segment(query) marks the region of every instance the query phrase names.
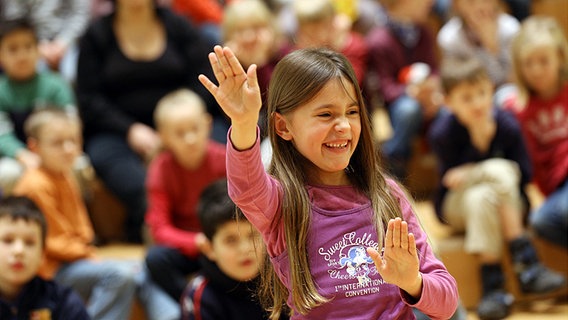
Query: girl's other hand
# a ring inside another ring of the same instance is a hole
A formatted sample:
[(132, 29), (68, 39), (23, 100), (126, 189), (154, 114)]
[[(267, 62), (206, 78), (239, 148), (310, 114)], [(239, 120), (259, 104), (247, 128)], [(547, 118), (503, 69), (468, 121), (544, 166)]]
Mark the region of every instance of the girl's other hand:
[(388, 283), (396, 285), (414, 298), (419, 299), (422, 291), (422, 277), (419, 271), (419, 262), (414, 235), (408, 232), (408, 224), (400, 218), (396, 218), (389, 221), (385, 238), (384, 251), (382, 256), (378, 251), (373, 248), (367, 248), (367, 252), (373, 260), (378, 271), (384, 280)]

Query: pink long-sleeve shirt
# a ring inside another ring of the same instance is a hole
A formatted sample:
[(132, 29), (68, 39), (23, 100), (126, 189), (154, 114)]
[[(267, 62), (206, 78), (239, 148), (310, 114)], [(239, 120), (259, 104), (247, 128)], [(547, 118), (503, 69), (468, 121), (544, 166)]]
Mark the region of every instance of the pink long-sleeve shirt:
[[(384, 282), (366, 251), (366, 247), (380, 247), (372, 221), (372, 207), (369, 199), (351, 186), (332, 186), (306, 185), (311, 201), (311, 222), (308, 238), (308, 254), (311, 273), (320, 293), (334, 300), (311, 310), (306, 316), (295, 312), (291, 319), (413, 319), (412, 307), (416, 307), (434, 319), (447, 319), (455, 312), (458, 301), (457, 286), (455, 280), (440, 261), (435, 257), (427, 240), (427, 236), (421, 228), (410, 204), (396, 183), (389, 181), (389, 186), (401, 205), (404, 220), (409, 223), (409, 231), (415, 235), (420, 259), (420, 269), (423, 279), (422, 297), (417, 301), (394, 285)], [(288, 252), (286, 246), (283, 222), (280, 216), (283, 193), (280, 183), (264, 171), (261, 160), (258, 140), (250, 150), (237, 151), (231, 143), (227, 143), (227, 173), (229, 185), (229, 195), (242, 210), (252, 224), (261, 232), (273, 265), (280, 279), (290, 291)], [(291, 294), (287, 303), (294, 309)]]

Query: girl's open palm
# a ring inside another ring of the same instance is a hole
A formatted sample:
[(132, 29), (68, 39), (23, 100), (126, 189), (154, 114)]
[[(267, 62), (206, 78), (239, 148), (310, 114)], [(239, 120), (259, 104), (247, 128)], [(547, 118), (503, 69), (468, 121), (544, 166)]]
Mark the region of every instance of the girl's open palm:
[(233, 123), (256, 123), (262, 103), (256, 72), (256, 65), (251, 65), (248, 69), (246, 73), (234, 54), (228, 47), (215, 46), (214, 51), (209, 54), (209, 60), (218, 83), (218, 87), (210, 79), (203, 75), (198, 76), (200, 81), (214, 97), (225, 113), (231, 119)]
[(419, 262), (414, 235), (408, 232), (408, 225), (406, 221), (403, 221), (399, 218), (389, 220), (385, 240), (384, 251), (382, 255), (376, 250), (368, 247), (367, 252), (373, 260), (378, 271), (386, 282), (397, 286), (406, 291), (411, 295), (420, 294), (421, 290), (421, 278), (419, 270)]

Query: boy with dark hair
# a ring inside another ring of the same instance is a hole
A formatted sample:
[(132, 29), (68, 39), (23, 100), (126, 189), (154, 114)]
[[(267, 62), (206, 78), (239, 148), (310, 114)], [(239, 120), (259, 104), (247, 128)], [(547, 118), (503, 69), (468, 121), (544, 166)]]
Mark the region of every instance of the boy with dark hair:
[(57, 74), (50, 71), (38, 71), (36, 66), (40, 58), (38, 39), (33, 26), (27, 19), (17, 19), (0, 21), (0, 64), (4, 74), (0, 74), (0, 186), (6, 195), (10, 194), (13, 187), (25, 169), (36, 168), (39, 164), (39, 157), (26, 148), (23, 123), (32, 111), (48, 106), (69, 110), (75, 110), (75, 99), (70, 85)]
[(226, 319), (230, 320), (243, 319), (251, 320), (258, 319), (268, 319), (268, 314), (261, 306), (255, 295), (258, 279), (260, 265), (263, 261), (265, 256), (265, 250), (259, 233), (252, 226), (228, 196), (226, 179), (221, 179), (208, 186), (201, 195), (197, 211), (206, 239), (203, 251), (204, 255), (199, 259), (202, 266), (200, 274), (189, 283), (182, 297), (182, 319)]
[(80, 297), (70, 289), (40, 278), (37, 273), (44, 255), (45, 241), (47, 230), (45, 218), (34, 202), (25, 197), (10, 196), (0, 200), (0, 318), (5, 319), (8, 314), (14, 319), (40, 319), (44, 320), (55, 319), (90, 319)]
[(448, 111), (441, 113), (431, 127), (429, 134), (430, 143), (439, 161), (440, 183), (438, 195), (435, 202), (438, 216), (456, 231), (465, 233), (465, 251), (478, 255), (481, 263), (482, 297), (477, 309), (480, 319), (503, 319), (509, 314), (513, 297), (505, 291), (503, 271), (501, 265), (504, 250), (509, 250), (522, 292), (539, 294), (557, 290), (565, 285), (564, 277), (544, 267), (540, 262), (534, 247), (527, 235), (523, 222), (527, 201), (523, 191), (531, 177), (531, 167), (519, 125), (512, 115), (503, 110), (493, 107), (493, 97), (494, 91), (492, 81), (482, 64), (476, 59), (449, 59), (444, 59), (441, 71), (442, 85), (445, 91)]

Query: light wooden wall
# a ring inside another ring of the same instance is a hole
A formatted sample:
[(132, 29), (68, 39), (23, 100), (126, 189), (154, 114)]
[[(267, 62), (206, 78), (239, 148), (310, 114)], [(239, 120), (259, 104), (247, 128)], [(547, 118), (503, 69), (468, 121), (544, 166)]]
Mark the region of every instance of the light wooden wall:
[(564, 36), (568, 37), (568, 0), (532, 0), (532, 13), (535, 14), (551, 16), (555, 18), (562, 27), (564, 32)]

